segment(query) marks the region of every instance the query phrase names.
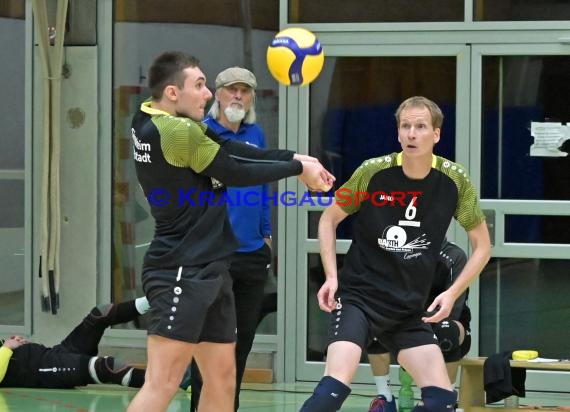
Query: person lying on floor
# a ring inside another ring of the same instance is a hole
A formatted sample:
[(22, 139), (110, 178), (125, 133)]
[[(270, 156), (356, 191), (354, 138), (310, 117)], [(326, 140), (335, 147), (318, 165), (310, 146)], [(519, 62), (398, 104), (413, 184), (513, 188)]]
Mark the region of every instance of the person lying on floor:
[(53, 347), (47, 347), (39, 343), (33, 343), (20, 336), (14, 336), (5, 340), (0, 340), (0, 387), (54, 388), (65, 389), (92, 384), (115, 384), (131, 387), (140, 388), (144, 382), (145, 370), (123, 364), (111, 356), (98, 356), (98, 346), (106, 328), (110, 326), (131, 321), (148, 311), (149, 305), (145, 297), (117, 304), (111, 303), (93, 308), (87, 315), (60, 344)]

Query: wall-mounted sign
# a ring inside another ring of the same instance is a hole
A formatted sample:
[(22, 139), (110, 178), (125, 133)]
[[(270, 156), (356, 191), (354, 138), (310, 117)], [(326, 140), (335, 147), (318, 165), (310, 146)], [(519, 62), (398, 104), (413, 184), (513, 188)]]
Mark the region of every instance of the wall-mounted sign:
[(570, 126), (564, 125), (562, 123), (548, 122), (531, 122), (531, 134), (534, 138), (534, 144), (531, 145), (530, 150), (530, 156), (561, 157), (569, 156), (567, 152), (560, 151), (559, 149), (566, 140), (570, 139)]

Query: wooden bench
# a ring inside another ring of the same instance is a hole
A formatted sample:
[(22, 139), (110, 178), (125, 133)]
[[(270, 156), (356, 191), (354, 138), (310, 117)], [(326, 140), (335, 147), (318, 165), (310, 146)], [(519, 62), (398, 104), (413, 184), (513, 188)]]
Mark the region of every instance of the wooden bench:
[[(488, 412), (492, 408), (497, 407), (485, 407), (484, 377), (483, 368), (485, 357), (477, 358), (465, 358), (460, 361), (461, 371), (459, 398), (459, 407), (466, 412)], [(558, 362), (539, 362), (517, 361), (510, 360), (511, 367), (518, 368), (524, 368), (528, 370), (570, 371), (570, 361)], [(500, 412), (528, 412), (532, 411), (536, 412), (536, 408), (500, 408)]]

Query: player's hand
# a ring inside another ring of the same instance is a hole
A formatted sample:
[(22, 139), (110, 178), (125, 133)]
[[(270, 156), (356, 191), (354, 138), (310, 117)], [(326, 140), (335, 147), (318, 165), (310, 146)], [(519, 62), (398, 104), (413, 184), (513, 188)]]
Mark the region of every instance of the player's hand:
[(311, 191), (326, 192), (330, 190), (334, 181), (332, 175), (319, 163), (311, 162), (307, 162), (303, 161), (303, 171), (298, 177)]
[(270, 248), (272, 248), (272, 238), (270, 237), (264, 237), (263, 239), (265, 244)]
[(323, 167), (323, 171), (321, 173), (321, 177), (325, 183), (331, 187), (331, 189), (336, 179), (332, 173), (331, 173)]
[(447, 318), (450, 314), (455, 300), (451, 293), (445, 291), (437, 296), (434, 300), (428, 307), (425, 312), (433, 312), (433, 314), (427, 315), (421, 318), (423, 322), (428, 323), (437, 323)]
[(320, 309), (326, 312), (330, 313), (336, 306), (335, 294), (338, 288), (338, 281), (336, 277), (327, 278), (327, 279), (320, 289), (317, 295), (318, 300)]
[(12, 336), (11, 338), (6, 340), (3, 345), (3, 346), (7, 347), (12, 350), (14, 350), (23, 345), (28, 343), (28, 342), (24, 337), (20, 336)]
[[(294, 153), (293, 159), (303, 162), (316, 163), (321, 164), (319, 160), (316, 158), (311, 156)], [(331, 173), (323, 167), (321, 175), (324, 182), (332, 187), (333, 184), (336, 179), (332, 173)], [(308, 188), (311, 190), (311, 187)]]

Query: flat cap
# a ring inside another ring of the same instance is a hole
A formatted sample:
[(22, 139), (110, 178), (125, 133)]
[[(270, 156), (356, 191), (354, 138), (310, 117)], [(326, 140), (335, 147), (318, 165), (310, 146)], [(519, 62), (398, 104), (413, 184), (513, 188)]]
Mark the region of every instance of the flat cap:
[(231, 67), (224, 70), (218, 74), (215, 80), (215, 88), (224, 87), (237, 83), (243, 83), (249, 86), (254, 89), (257, 87), (257, 83), (255, 75), (247, 69), (239, 67)]

